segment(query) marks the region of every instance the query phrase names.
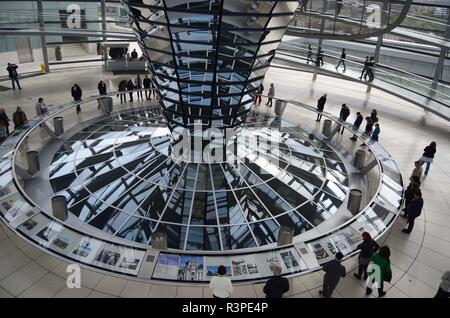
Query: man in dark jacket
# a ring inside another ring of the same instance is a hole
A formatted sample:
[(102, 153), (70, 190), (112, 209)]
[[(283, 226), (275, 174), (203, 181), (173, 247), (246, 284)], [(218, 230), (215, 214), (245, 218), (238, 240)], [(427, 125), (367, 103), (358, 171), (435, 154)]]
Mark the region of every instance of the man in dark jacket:
[(18, 66), (15, 64), (8, 63), (7, 72), (8, 70), (9, 78), (11, 79), (12, 85), (13, 90), (15, 90), (15, 84), (16, 82), (18, 87), (21, 91), (21, 87), (18, 80), (18, 74), (17, 70)]
[(120, 96), (120, 101), (121, 103), (126, 102), (126, 95), (125, 90), (126, 92), (126, 87), (127, 81), (125, 80), (123, 80), (119, 82), (118, 88), (119, 94), (118, 93), (117, 97)]
[(138, 56), (138, 54), (135, 48), (131, 53), (131, 57), (133, 60), (137, 60)]
[(21, 127), (28, 122), (26, 115), (23, 111), (20, 106), (18, 106), (16, 112), (13, 113), (14, 130)]
[(368, 68), (369, 66), (370, 60), (369, 56), (366, 56), (365, 62), (364, 63), (362, 72), (360, 77), (359, 78), (361, 81), (364, 76), (364, 81), (365, 79), (366, 81)]
[(337, 66), (335, 67), (337, 72), (339, 68), (341, 64), (342, 64), (344, 68), (343, 72), (345, 73), (346, 71), (346, 64), (345, 66), (346, 55), (345, 48), (343, 48), (341, 54), (341, 56), (337, 65)]
[(5, 112), (5, 110), (4, 108), (0, 108), (0, 120), (1, 124), (5, 127), (6, 133), (6, 135), (9, 135), (9, 122), (10, 120)]
[[(363, 118), (362, 114), (359, 112), (357, 112), (357, 116), (354, 122), (353, 127), (354, 131), (360, 130), (359, 129), (360, 125), (362, 124)], [(354, 141), (358, 140), (357, 139), (357, 136), (354, 134), (350, 139)]]
[(262, 82), (261, 82), (257, 89), (256, 97), (255, 98), (254, 103), (257, 107), (258, 106), (261, 104), (262, 98), (262, 94), (264, 90), (264, 86), (263, 86)]
[(327, 94), (324, 94), (324, 95), (320, 97), (318, 101), (317, 106), (318, 115), (316, 121), (320, 122), (320, 121), (322, 117), (322, 113), (324, 109), (325, 104), (327, 100)]
[(340, 252), (336, 252), (335, 259), (328, 262), (323, 265), (322, 269), (325, 273), (323, 283), (323, 289), (318, 293), (324, 296), (323, 297), (327, 298), (331, 297), (333, 292), (340, 280), (340, 278), (344, 278), (346, 274), (346, 268), (340, 263), (344, 255)]
[(149, 90), (151, 86), (151, 81), (147, 74), (144, 78), (143, 81), (143, 85), (145, 92), (145, 96), (146, 100), (151, 100), (151, 90), (149, 93)]
[(74, 84), (72, 88), (71, 89), (71, 94), (74, 100), (77, 104), (76, 105), (76, 109), (77, 115), (81, 110), (80, 103), (82, 95), (82, 91), (78, 84)]
[(289, 289), (289, 280), (284, 277), (280, 276), (282, 271), (281, 267), (277, 265), (278, 266), (274, 266), (272, 270), (274, 277), (268, 280), (265, 285), (262, 291), (266, 294), (266, 298), (282, 298), (284, 293), (288, 291)]
[[(345, 122), (350, 114), (350, 110), (346, 104), (344, 104), (346, 103), (342, 104), (340, 112), (340, 120), (344, 122)], [(341, 134), (345, 133), (344, 132), (345, 127), (346, 126), (342, 125)]]
[(409, 234), (412, 230), (414, 226), (415, 219), (421, 215), (421, 213), (423, 206), (424, 202), (422, 198), (422, 195), (420, 190), (418, 190), (414, 193), (414, 197), (411, 203), (408, 205), (407, 210), (407, 218), (408, 216), (407, 223), (407, 228), (402, 230), (402, 232)]
[(314, 63), (312, 56), (313, 56), (313, 52), (312, 49), (311, 44), (308, 44), (307, 60), (307, 63), (308, 65), (311, 60), (311, 63)]

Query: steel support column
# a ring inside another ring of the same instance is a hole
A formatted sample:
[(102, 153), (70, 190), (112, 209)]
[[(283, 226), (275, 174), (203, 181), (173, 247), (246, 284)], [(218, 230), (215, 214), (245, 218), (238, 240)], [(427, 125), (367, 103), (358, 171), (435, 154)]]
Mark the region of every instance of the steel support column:
[[(437, 63), (433, 80), (432, 88), (433, 90), (437, 88), (437, 83), (441, 80), (442, 76), (443, 69), (445, 61), (445, 58), (447, 54), (447, 48), (445, 47), (441, 47), (439, 58)], [(450, 34), (450, 15), (449, 13), (447, 20), (446, 30), (445, 34), (445, 38), (449, 38)], [(431, 94), (434, 95), (434, 93), (432, 90)]]
[[(45, 68), (46, 73), (49, 73), (50, 71), (48, 57), (46, 38), (44, 34), (40, 35), (40, 39), (42, 50), (43, 57)], [(37, 0), (38, 21), (40, 30), (44, 32), (44, 28), (43, 9), (42, 0)]]
[[(375, 50), (374, 54), (375, 60), (375, 65), (376, 66), (379, 60), (379, 56), (381, 48), (383, 41), (383, 34), (382, 34), (378, 36)], [(387, 24), (390, 21), (387, 21), (388, 15), (387, 17), (386, 11), (388, 11), (389, 7), (389, 2), (388, 0), (384, 0), (383, 6), (381, 14), (381, 25)], [(370, 82), (367, 86), (366, 94), (367, 92), (367, 94), (371, 92), (371, 88), (372, 86)], [(375, 67), (372, 70), (372, 71), (375, 76), (376, 69)]]

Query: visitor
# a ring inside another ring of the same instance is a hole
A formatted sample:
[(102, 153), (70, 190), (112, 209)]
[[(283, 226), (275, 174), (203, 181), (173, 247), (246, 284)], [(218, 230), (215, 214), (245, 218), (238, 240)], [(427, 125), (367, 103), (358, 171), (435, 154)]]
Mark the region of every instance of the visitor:
[(136, 50), (137, 49), (133, 49), (133, 51), (131, 53), (131, 59), (133, 60), (137, 60), (138, 58), (138, 54)]
[[(347, 119), (350, 114), (350, 110), (346, 104), (342, 104), (340, 112), (340, 120), (344, 122), (346, 122)], [(342, 125), (341, 128), (341, 134), (343, 134), (345, 129), (345, 125)]]
[(116, 96), (119, 97), (120, 95), (120, 99), (121, 105), (124, 102), (126, 102), (126, 95), (125, 90), (126, 92), (126, 87), (127, 81), (125, 80), (123, 80), (119, 82), (118, 88), (119, 94)]
[(146, 100), (151, 100), (151, 93), (153, 92), (149, 91), (149, 90), (151, 86), (151, 81), (148, 76), (149, 75), (145, 75), (145, 76), (143, 80), (143, 84), (145, 95)]
[(423, 170), (422, 168), (421, 161), (415, 161), (414, 164), (415, 167), (414, 168), (411, 175), (409, 180), (412, 181), (413, 179), (413, 177), (415, 177), (419, 178), (419, 181), (422, 177)]
[(376, 109), (373, 109), (370, 116), (371, 119), (373, 124), (377, 123), (379, 121), (377, 111)]
[(402, 232), (405, 233), (409, 234), (411, 233), (414, 226), (415, 220), (415, 219), (421, 215), (422, 210), (424, 202), (422, 196), (420, 189), (414, 192), (414, 195), (412, 200), (407, 207), (406, 211), (407, 217), (407, 221), (406, 228), (402, 229)]
[(364, 118), (366, 119), (366, 125), (364, 133), (368, 136), (371, 136), (373, 128), (374, 123), (373, 122), (371, 118), (371, 117), (367, 116), (369, 117)]
[(1, 142), (7, 137), (6, 128), (6, 127), (3, 121), (0, 121), (0, 142)]
[(316, 66), (321, 67), (319, 66), (323, 66), (324, 62), (323, 61), (323, 56), (324, 52), (322, 48), (320, 47), (318, 47), (317, 57), (316, 62)]
[(49, 111), (47, 106), (44, 102), (44, 100), (41, 96), (38, 100), (38, 101), (35, 106), (36, 111), (36, 115), (38, 116), (42, 116), (46, 115)]
[(137, 98), (139, 99), (143, 99), (143, 95), (142, 90), (143, 86), (142, 84), (142, 80), (139, 75), (138, 74), (134, 82), (135, 89), (137, 89)]
[[(373, 56), (369, 59), (368, 63), (366, 75), (368, 75), (369, 79), (369, 82), (373, 82), (374, 78), (374, 73), (375, 61), (375, 57)], [(366, 76), (364, 79), (366, 80)]]
[(76, 104), (76, 113), (78, 114), (81, 110), (80, 104), (82, 95), (82, 91), (79, 85), (75, 83), (71, 89), (71, 94)]
[(6, 113), (4, 108), (0, 108), (0, 123), (4, 126), (6, 131), (6, 135), (9, 135), (9, 122), (10, 120)]
[(279, 265), (275, 265), (272, 269), (272, 272), (274, 276), (267, 281), (262, 291), (266, 294), (266, 298), (282, 298), (284, 293), (286, 293), (289, 289), (289, 280), (284, 277), (280, 276), (282, 271), (282, 269)]
[(335, 14), (336, 18), (340, 13), (343, 7), (343, 0), (336, 0), (336, 5)]
[(257, 89), (257, 91), (254, 102), (255, 106), (260, 106), (260, 105), (262, 101), (262, 95), (264, 90), (264, 86), (263, 86), (262, 82), (261, 82)]
[(98, 89), (99, 95), (107, 95), (107, 89), (106, 85), (104, 81), (100, 81), (98, 84)]
[(231, 282), (230, 278), (226, 277), (226, 275), (227, 271), (225, 266), (221, 265), (218, 268), (217, 272), (217, 276), (212, 277), (210, 282), (209, 287), (212, 291), (214, 299), (215, 298), (229, 298), (233, 290), (232, 282)]
[(411, 203), (414, 197), (416, 190), (417, 192), (420, 188), (420, 184), (418, 183), (413, 179), (410, 183), (406, 189), (404, 194), (404, 198), (405, 206), (403, 210), (404, 214), (401, 216), (406, 217), (407, 217), (407, 213), (409, 204)]
[[(353, 129), (354, 131), (358, 131), (361, 124), (362, 124), (363, 118), (362, 114), (359, 112), (357, 112), (357, 116), (355, 120), (353, 125)], [(357, 137), (355, 133), (350, 139), (353, 141), (356, 141), (357, 139)]]
[(432, 141), (428, 147), (427, 145), (424, 149), (424, 152), (421, 159), (422, 165), (425, 163), (426, 163), (425, 175), (427, 176), (430, 168), (430, 166), (433, 161), (434, 156), (436, 152), (436, 142)]
[(300, 6), (300, 10), (303, 11), (307, 10), (306, 9), (307, 3), (308, 5), (308, 0), (303, 0)]
[(450, 271), (446, 271), (441, 278), (442, 281), (441, 282), (438, 290), (434, 298), (442, 298), (446, 299), (450, 298)]
[[(103, 80), (98, 83), (98, 91), (100, 96), (108, 95), (107, 94), (107, 90), (106, 85)], [(100, 109), (101, 107), (101, 98), (97, 98), (98, 106), (97, 108)]]
[(274, 84), (272, 83), (271, 82), (270, 87), (268, 93), (268, 102), (267, 100), (266, 106), (271, 107), (272, 107), (272, 100), (274, 97), (275, 93)]
[(336, 67), (335, 67), (337, 72), (338, 70), (340, 65), (342, 64), (344, 68), (343, 72), (345, 73), (346, 71), (346, 64), (345, 66), (346, 55), (345, 48), (343, 48), (341, 54), (339, 61)]
[(12, 86), (13, 90), (15, 90), (15, 85), (17, 82), (17, 86), (21, 91), (21, 87), (18, 78), (18, 74), (17, 70), (18, 66), (16, 64), (8, 63), (7, 69), (10, 80), (11, 78)]
[(360, 281), (364, 274), (364, 280), (368, 279), (367, 269), (371, 258), (375, 252), (379, 249), (379, 245), (376, 241), (372, 239), (371, 235), (367, 232), (363, 232), (362, 235), (363, 242), (357, 246), (357, 249), (361, 250), (358, 259), (358, 273), (354, 273), (354, 276)]
[(310, 60), (312, 64), (313, 63), (314, 63), (312, 56), (313, 56), (313, 52), (312, 49), (311, 44), (308, 44), (307, 60), (307, 64), (309, 65)]
[(320, 97), (317, 103), (317, 109), (318, 115), (316, 121), (319, 123), (322, 117), (322, 113), (324, 109), (326, 101), (327, 101), (327, 94), (324, 94), (324, 95)]
[(368, 67), (369, 65), (369, 56), (366, 56), (366, 58), (364, 62), (363, 67), (361, 74), (361, 76), (359, 78), (361, 81), (364, 76), (365, 81), (366, 80)]
[(340, 280), (340, 278), (344, 278), (346, 274), (346, 269), (341, 263), (343, 256), (342, 252), (337, 252), (334, 259), (326, 263), (322, 267), (322, 269), (325, 273), (323, 281), (323, 289), (318, 292), (325, 298), (330, 298), (334, 290), (338, 284)]
[(16, 111), (13, 113), (13, 117), (14, 129), (16, 129), (20, 128), (28, 122), (28, 120), (26, 114), (25, 114), (20, 106), (18, 106)]
[(372, 288), (376, 282), (378, 289), (378, 297), (382, 297), (386, 295), (386, 292), (382, 289), (384, 289), (384, 281), (390, 282), (392, 278), (392, 272), (390, 264), (390, 250), (388, 246), (382, 246), (378, 252), (370, 258), (373, 263), (370, 268), (369, 278), (367, 282), (366, 295), (370, 295), (372, 292)]
[(377, 141), (379, 141), (380, 127), (378, 123), (375, 124), (375, 129), (374, 129), (372, 134), (371, 136), (371, 140), (379, 142)]
[(130, 79), (129, 79), (126, 84), (126, 88), (129, 93), (130, 98), (130, 102), (133, 102), (133, 91), (135, 87), (133, 81)]

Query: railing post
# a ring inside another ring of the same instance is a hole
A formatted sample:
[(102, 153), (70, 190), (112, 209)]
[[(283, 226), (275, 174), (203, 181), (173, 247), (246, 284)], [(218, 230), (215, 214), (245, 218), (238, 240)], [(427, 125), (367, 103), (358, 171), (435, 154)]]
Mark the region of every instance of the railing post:
[(32, 175), (34, 175), (40, 170), (39, 153), (38, 151), (29, 151), (26, 153), (26, 157), (28, 168), (28, 172)]

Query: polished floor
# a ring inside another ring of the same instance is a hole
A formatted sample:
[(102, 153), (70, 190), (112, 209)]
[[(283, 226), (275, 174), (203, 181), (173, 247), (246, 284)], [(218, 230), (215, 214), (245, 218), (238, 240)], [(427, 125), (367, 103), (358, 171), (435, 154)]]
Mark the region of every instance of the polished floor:
[[(378, 110), (381, 128), (380, 143), (385, 146), (402, 169), (403, 177), (407, 180), (412, 170), (414, 161), (421, 157), (423, 148), (433, 140), (437, 142), (437, 155), (428, 177), (424, 178), (422, 187), (424, 195), (425, 206), (412, 234), (408, 235), (401, 232), (406, 222), (400, 218), (393, 227), (385, 243), (391, 247), (392, 254), (393, 282), (387, 285), (387, 297), (432, 297), (437, 289), (443, 272), (450, 269), (450, 124), (430, 114), (415, 106), (377, 90), (372, 90), (370, 95), (365, 95), (365, 86), (320, 75), (315, 83), (311, 81), (311, 74), (275, 69), (270, 69), (266, 77), (266, 88), (271, 81), (275, 84), (276, 96), (302, 101), (313, 105), (324, 92), (328, 93), (328, 100), (325, 110), (336, 115), (345, 101), (352, 111), (350, 117), (352, 121), (357, 110), (367, 114), (374, 108)], [(212, 297), (208, 287), (198, 287), (152, 284), (129, 280), (82, 269), (82, 289), (68, 289), (65, 284), (67, 264), (33, 247), (12, 232), (3, 223), (0, 230), (0, 297)], [(56, 71), (48, 75), (22, 80), (23, 91), (9, 91), (0, 93), (0, 107), (4, 107), (11, 118), (14, 107), (21, 105), (30, 118), (34, 115), (34, 105), (37, 97), (43, 95), (49, 105), (56, 105), (70, 101), (70, 89), (75, 79), (84, 90), (84, 96), (95, 95), (97, 82), (101, 79), (106, 80), (107, 85), (116, 88), (118, 82), (126, 76), (113, 77), (97, 68), (70, 69), (71, 78), (67, 79), (68, 71)], [(292, 279), (287, 297), (319, 297), (318, 293), (322, 279), (322, 273), (318, 272)], [(350, 259), (345, 262), (349, 275), (339, 283), (333, 297), (364, 297), (365, 283), (354, 279), (352, 274), (356, 266), (356, 259)], [(263, 297), (262, 284), (236, 286), (232, 297)], [(311, 120), (310, 116), (293, 109), (287, 109), (285, 116), (298, 121)]]

